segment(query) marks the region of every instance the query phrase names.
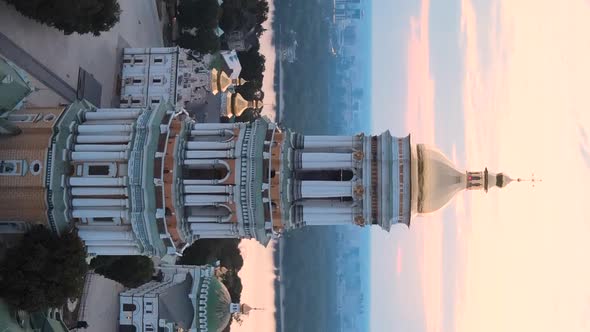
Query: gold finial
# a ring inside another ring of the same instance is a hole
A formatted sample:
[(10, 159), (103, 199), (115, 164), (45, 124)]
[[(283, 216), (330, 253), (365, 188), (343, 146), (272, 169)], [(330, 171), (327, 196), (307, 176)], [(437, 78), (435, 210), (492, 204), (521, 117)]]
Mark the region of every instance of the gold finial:
[(247, 304), (242, 304), (241, 307), (241, 314), (246, 315), (247, 315), (252, 311), (261, 311), (265, 309), (263, 308), (252, 307)]
[(359, 215), (357, 215), (356, 217), (355, 215), (354, 222), (355, 224), (361, 227), (364, 227), (365, 225), (365, 220), (363, 216)]
[(535, 183), (542, 182), (542, 179), (536, 178), (534, 174), (534, 172), (531, 177), (532, 178), (527, 179), (519, 178), (517, 178), (517, 182), (530, 182), (533, 188), (537, 184)]

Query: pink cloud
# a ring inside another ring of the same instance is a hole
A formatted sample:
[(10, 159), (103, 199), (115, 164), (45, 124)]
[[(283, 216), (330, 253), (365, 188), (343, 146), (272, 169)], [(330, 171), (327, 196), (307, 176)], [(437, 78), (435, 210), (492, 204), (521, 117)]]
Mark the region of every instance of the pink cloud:
[(274, 317), (275, 309), (274, 298), (275, 300), (274, 285), (275, 277), (273, 259), (273, 244), (266, 247), (262, 246), (254, 240), (242, 240), (239, 247), (244, 259), (244, 264), (239, 274), (243, 284), (243, 290), (241, 296), (242, 301), (254, 307), (264, 308), (264, 310), (251, 312), (249, 316), (244, 319), (242, 325), (232, 324), (232, 331), (247, 332), (267, 332), (275, 331), (276, 322)]
[[(434, 144), (435, 132), (435, 113), (434, 109), (435, 83), (431, 73), (430, 62), (429, 23), (430, 0), (422, 0), (419, 16), (410, 17), (410, 35), (408, 41), (407, 76), (407, 103), (406, 126), (413, 136), (413, 142)], [(424, 312), (427, 331), (440, 331), (442, 327), (442, 281), (441, 277), (442, 267), (442, 226), (440, 216), (434, 215), (413, 223), (412, 231), (416, 232), (418, 257), (417, 258), (424, 297)]]
[(419, 17), (410, 17), (410, 34), (408, 44), (408, 51), (407, 105), (406, 126), (419, 141), (430, 143), (434, 143), (434, 81), (431, 74), (430, 65), (429, 22), (430, 0), (423, 0), (421, 7)]

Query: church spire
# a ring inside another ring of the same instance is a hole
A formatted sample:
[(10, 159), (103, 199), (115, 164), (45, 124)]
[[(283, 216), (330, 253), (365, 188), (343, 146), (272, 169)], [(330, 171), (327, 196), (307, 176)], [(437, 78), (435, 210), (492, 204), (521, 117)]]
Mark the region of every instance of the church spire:
[(264, 310), (261, 308), (251, 307), (250, 305), (243, 303), (244, 304), (235, 303), (231, 303), (230, 306), (230, 313), (240, 315), (248, 315), (252, 311), (257, 311)]
[[(468, 190), (483, 190), (486, 192), (491, 188), (496, 187), (503, 188), (513, 181), (513, 179), (507, 175), (503, 173), (492, 173), (488, 171), (487, 167), (482, 171), (475, 172), (471, 171), (467, 171), (466, 188)], [(517, 181), (520, 182), (523, 180), (519, 178)]]

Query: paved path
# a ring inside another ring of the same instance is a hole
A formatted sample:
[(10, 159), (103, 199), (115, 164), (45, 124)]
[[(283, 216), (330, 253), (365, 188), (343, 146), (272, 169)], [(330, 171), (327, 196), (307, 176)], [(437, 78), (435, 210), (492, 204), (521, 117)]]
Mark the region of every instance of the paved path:
[(33, 76), (49, 88), (55, 91), (57, 94), (70, 102), (76, 100), (76, 90), (54, 73), (21, 48), (6, 36), (0, 32), (0, 53), (9, 60), (24, 70), (29, 74)]
[(102, 87), (101, 106), (117, 106), (119, 101), (117, 86), (117, 76), (120, 71), (119, 61), (121, 52), (119, 40), (128, 41), (131, 47), (158, 47), (163, 45), (161, 24), (158, 18), (157, 11), (154, 0), (118, 0), (122, 10), (120, 21), (112, 29), (97, 36), (89, 34), (82, 35), (75, 33), (66, 36), (60, 31), (37, 22), (21, 15), (11, 6), (0, 0), (0, 31), (21, 49), (32, 56), (41, 64), (48, 68), (71, 87), (75, 89), (78, 83), (78, 69), (82, 68), (93, 76)]

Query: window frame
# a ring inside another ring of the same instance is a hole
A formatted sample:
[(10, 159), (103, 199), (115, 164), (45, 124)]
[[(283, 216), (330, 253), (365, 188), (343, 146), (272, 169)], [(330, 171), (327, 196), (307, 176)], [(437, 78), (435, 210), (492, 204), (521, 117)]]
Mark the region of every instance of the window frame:
[[(23, 176), (25, 173), (25, 162), (22, 160), (0, 160), (0, 176)], [(5, 172), (8, 163), (13, 164), (14, 164), (14, 171), (9, 172)]]
[[(83, 176), (92, 177), (116, 177), (117, 173), (117, 167), (116, 163), (112, 162), (87, 162), (83, 164), (83, 173), (82, 171)], [(90, 168), (96, 166), (107, 166), (109, 170), (108, 174), (104, 175), (99, 175), (91, 174), (90, 169)]]

